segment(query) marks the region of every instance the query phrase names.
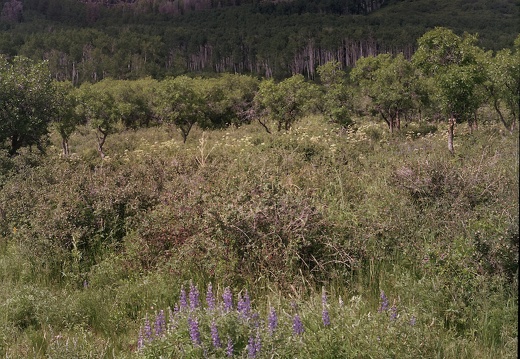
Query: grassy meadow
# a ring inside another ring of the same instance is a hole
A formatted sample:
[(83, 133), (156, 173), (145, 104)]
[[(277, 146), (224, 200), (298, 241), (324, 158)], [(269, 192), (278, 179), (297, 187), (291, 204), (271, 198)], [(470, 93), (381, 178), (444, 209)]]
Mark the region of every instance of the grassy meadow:
[(258, 123), (207, 132), (194, 127), (185, 145), (174, 128), (156, 127), (122, 131), (108, 137), (105, 147), (107, 156), (101, 161), (96, 151), (96, 137), (89, 128), (80, 128), (70, 139), (71, 157), (62, 157), (59, 136), (55, 134), (45, 155), (26, 149), (14, 158), (0, 153), (0, 357), (12, 358), (516, 358), (518, 354), (518, 245), (519, 131), (511, 135), (494, 121), (482, 121), (472, 134), (466, 124), (457, 124), (454, 157), (446, 149), (446, 123), (409, 123), (392, 136), (383, 123), (360, 117), (348, 129), (329, 123), (321, 116), (309, 116), (298, 121), (290, 131), (267, 133)]

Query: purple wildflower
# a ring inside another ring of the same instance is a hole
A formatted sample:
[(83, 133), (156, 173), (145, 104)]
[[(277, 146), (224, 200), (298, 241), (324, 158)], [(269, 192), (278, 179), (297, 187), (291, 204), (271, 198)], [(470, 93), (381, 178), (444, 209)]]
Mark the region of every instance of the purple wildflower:
[(155, 335), (158, 336), (162, 336), (164, 333), (166, 325), (164, 310), (160, 310), (158, 314), (156, 315), (155, 326)]
[(296, 314), (293, 319), (293, 334), (296, 335), (302, 335), (304, 332), (304, 327), (302, 322), (301, 319), (298, 314)]
[(189, 300), (190, 304), (190, 309), (193, 310), (197, 309), (199, 306), (199, 292), (197, 288), (197, 287), (192, 284), (190, 284)]
[(200, 335), (198, 319), (197, 318), (193, 319), (190, 317), (188, 317), (188, 321), (189, 331), (190, 337), (194, 345), (200, 345), (201, 343), (201, 339)]
[(232, 293), (229, 287), (226, 287), (222, 296), (224, 303), (224, 308), (225, 312), (228, 312), (232, 310), (233, 309), (232, 298)]
[(180, 310), (183, 310), (187, 308), (188, 306), (187, 300), (187, 296), (186, 292), (184, 288), (184, 286), (181, 286), (179, 305), (180, 303)]
[(140, 350), (144, 347), (144, 343), (143, 332), (142, 328), (140, 328), (138, 336), (137, 347), (138, 351)]
[(388, 310), (388, 306), (389, 304), (388, 299), (384, 292), (385, 291), (381, 291), (381, 296), (380, 294), (381, 301), (381, 303), (380, 307), (378, 311), (381, 312), (386, 311)]
[(144, 336), (147, 341), (150, 342), (152, 341), (152, 330), (150, 322), (148, 318), (148, 316), (147, 314), (145, 318), (144, 329)]
[(255, 358), (260, 351), (261, 347), (261, 339), (258, 333), (256, 337), (251, 336), (249, 339), (248, 344), (248, 357), (253, 358)]
[(247, 318), (250, 316), (251, 306), (251, 302), (247, 290), (246, 290), (243, 296), (241, 295), (239, 296), (239, 300), (237, 306), (238, 311), (239, 311), (243, 318)]
[(412, 316), (410, 320), (410, 324), (411, 326), (415, 326), (416, 322), (416, 317), (414, 316)]
[(330, 319), (329, 313), (327, 309), (324, 307), (322, 311), (322, 317), (323, 325), (326, 327), (330, 325), (331, 324)]
[(390, 312), (391, 310), (390, 319), (392, 320), (396, 320), (398, 315), (397, 308), (397, 306), (395, 304), (391, 307)]
[(277, 314), (274, 308), (271, 308), (268, 318), (268, 325), (269, 333), (272, 335), (276, 329), (278, 324), (278, 321)]
[(259, 328), (260, 324), (260, 316), (258, 312), (253, 312), (250, 317), (252, 324), (253, 327), (255, 328)]
[(212, 284), (210, 282), (208, 285), (206, 296), (206, 300), (208, 307), (209, 310), (212, 311), (215, 309), (215, 298), (213, 294)]
[(211, 326), (211, 334), (213, 346), (216, 348), (220, 348), (222, 347), (221, 342), (216, 324), (214, 321), (212, 321)]
[(227, 344), (226, 350), (226, 354), (228, 357), (232, 357), (233, 355), (234, 348), (233, 346), (233, 342), (231, 338), (229, 338)]
[(323, 306), (322, 313), (322, 319), (324, 326), (329, 326), (330, 324), (330, 318), (329, 313), (327, 309), (327, 297), (325, 289), (323, 287), (322, 294), (322, 308)]

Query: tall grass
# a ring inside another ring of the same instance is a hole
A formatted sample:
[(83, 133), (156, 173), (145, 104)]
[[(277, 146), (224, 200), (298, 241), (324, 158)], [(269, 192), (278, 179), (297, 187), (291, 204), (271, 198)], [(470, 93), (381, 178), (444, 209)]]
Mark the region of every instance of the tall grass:
[[(518, 136), (503, 135), (493, 124), (485, 124), (473, 135), (459, 127), (454, 158), (445, 150), (445, 128), (411, 124), (400, 134), (391, 136), (379, 124), (360, 119), (357, 127), (343, 129), (324, 122), (322, 117), (306, 117), (289, 132), (267, 134), (257, 125), (203, 132), (195, 128), (184, 145), (179, 134), (156, 128), (125, 132), (109, 137), (105, 146), (108, 155), (102, 162), (95, 152), (93, 133), (81, 130), (69, 140), (73, 155), (62, 159), (58, 146), (49, 148), (46, 157), (28, 151), (13, 159), (3, 157), (0, 193), (0, 355), (7, 357), (57, 358), (210, 357), (225, 357), (229, 339), (233, 343), (235, 357), (333, 357), (513, 358), (517, 356), (518, 270)], [(200, 306), (180, 310), (181, 289), (199, 288)], [(161, 309), (165, 314), (164, 331), (143, 343), (146, 319), (153, 328)], [(246, 290), (251, 300), (251, 317), (243, 318), (235, 305)], [(233, 293), (234, 309), (224, 313), (222, 295), (226, 287)], [(210, 309), (205, 300), (211, 282), (217, 309)], [(304, 333), (295, 333), (293, 326), (296, 313), (302, 321)], [(272, 308), (279, 319), (276, 333), (269, 326)], [(198, 322), (200, 340), (195, 343), (189, 326)], [(221, 347), (214, 346), (215, 327), (220, 336)], [(388, 300), (388, 307), (381, 311), (382, 292)], [(323, 323), (325, 308), (331, 324)], [(175, 324), (168, 321), (171, 308)]]

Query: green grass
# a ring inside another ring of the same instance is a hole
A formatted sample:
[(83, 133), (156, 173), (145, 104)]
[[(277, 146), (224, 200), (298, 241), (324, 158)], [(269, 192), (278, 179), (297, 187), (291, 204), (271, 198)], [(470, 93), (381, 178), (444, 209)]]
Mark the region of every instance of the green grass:
[[(225, 349), (213, 350), (209, 328), (211, 319), (216, 319), (222, 334), (236, 340), (236, 357), (247, 357), (249, 335), (259, 335), (263, 344), (257, 358), (421, 357), (430, 358), (517, 358), (518, 324), (518, 135), (505, 135), (496, 124), (484, 123), (471, 135), (462, 124), (457, 127), (455, 157), (447, 152), (444, 125), (411, 124), (400, 134), (390, 136), (384, 127), (367, 119), (358, 119), (356, 128), (345, 130), (327, 123), (320, 116), (303, 118), (289, 133), (266, 134), (258, 124), (207, 132), (195, 128), (183, 146), (180, 134), (161, 128), (127, 131), (109, 137), (106, 144), (107, 158), (101, 162), (95, 151), (95, 136), (87, 130), (79, 131), (71, 139), (72, 158), (61, 158), (57, 137), (44, 157), (28, 151), (13, 159), (3, 157), (0, 191), (0, 355), (12, 358), (123, 358), (148, 357), (202, 357), (202, 349), (191, 344), (184, 311), (179, 316), (179, 327), (137, 352), (138, 334), (147, 316), (153, 321), (157, 312), (178, 306), (180, 289), (194, 283), (201, 292), (202, 307), (197, 310), (204, 347), (211, 357), (223, 357)], [(225, 286), (236, 294), (247, 289), (262, 325), (254, 330), (234, 314), (217, 316), (205, 307), (205, 289), (211, 282), (219, 304)], [(265, 327), (271, 306), (280, 316), (278, 336), (271, 337)], [(389, 312), (378, 312), (382, 290), (397, 309), (398, 319), (391, 321)], [(292, 335), (292, 321), (295, 310), (291, 303), (296, 303), (306, 330), (302, 337)], [(321, 288), (327, 291), (331, 326), (325, 327), (322, 322)]]

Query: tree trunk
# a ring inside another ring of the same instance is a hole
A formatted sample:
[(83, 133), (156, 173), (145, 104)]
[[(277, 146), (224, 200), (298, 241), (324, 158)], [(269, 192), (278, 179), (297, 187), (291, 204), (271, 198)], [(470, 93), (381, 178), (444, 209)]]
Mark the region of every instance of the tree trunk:
[(9, 156), (12, 157), (17, 154), (18, 149), (22, 146), (20, 144), (21, 142), (20, 137), (18, 134), (14, 134), (11, 138), (11, 147), (9, 151)]
[(103, 147), (106, 140), (108, 134), (99, 127), (98, 126), (98, 131), (97, 135), (98, 141), (98, 153), (99, 153), (101, 158), (103, 159), (105, 156), (104, 152), (103, 151)]
[(266, 131), (269, 134), (271, 134), (271, 132), (266, 123), (261, 120), (259, 116), (258, 119), (258, 121)]
[(501, 121), (505, 128), (511, 133), (512, 135), (515, 128), (515, 121), (514, 118), (511, 124), (508, 124), (503, 115), (501, 109), (500, 111), (500, 106), (498, 101), (499, 100), (495, 99), (493, 104), (495, 109), (498, 114)]
[(474, 115), (474, 120), (472, 124), (472, 130), (477, 131), (478, 131), (478, 123), (477, 112), (475, 112)]
[(380, 110), (380, 114), (383, 119), (387, 124), (389, 128), (391, 134), (392, 132), (393, 134), (393, 125), (391, 115), (390, 118), (387, 118), (382, 110)]
[(63, 153), (64, 157), (68, 157), (70, 154), (69, 146), (68, 141), (67, 139), (62, 139), (62, 145)]
[(454, 116), (451, 116), (448, 123), (449, 124), (448, 131), (448, 148), (451, 154), (453, 155), (454, 153), (454, 147), (453, 143), (454, 137), (454, 129), (456, 122), (456, 120)]

